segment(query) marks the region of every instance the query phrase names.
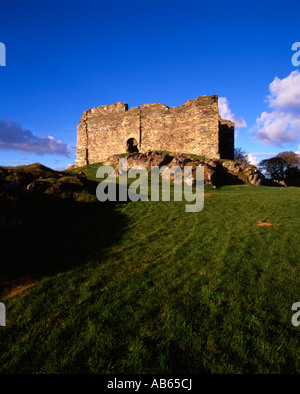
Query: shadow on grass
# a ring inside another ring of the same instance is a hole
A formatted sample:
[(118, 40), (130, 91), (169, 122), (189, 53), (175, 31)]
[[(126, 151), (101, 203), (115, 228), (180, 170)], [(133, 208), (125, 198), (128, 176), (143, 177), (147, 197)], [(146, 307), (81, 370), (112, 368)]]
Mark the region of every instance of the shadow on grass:
[[(112, 202), (99, 203), (99, 201), (85, 202), (77, 201), (73, 198), (64, 198), (51, 194), (40, 193), (36, 194), (6, 197), (1, 196), (0, 207), (0, 217), (5, 216), (9, 222), (15, 221), (16, 225), (0, 225), (1, 253), (0, 286), (0, 294), (6, 289), (10, 289), (22, 282), (36, 279), (42, 276), (54, 274), (93, 261), (101, 262), (106, 250), (120, 239), (124, 225), (124, 217), (116, 209), (116, 203)], [(88, 181), (86, 185), (87, 192), (95, 194), (97, 182)]]

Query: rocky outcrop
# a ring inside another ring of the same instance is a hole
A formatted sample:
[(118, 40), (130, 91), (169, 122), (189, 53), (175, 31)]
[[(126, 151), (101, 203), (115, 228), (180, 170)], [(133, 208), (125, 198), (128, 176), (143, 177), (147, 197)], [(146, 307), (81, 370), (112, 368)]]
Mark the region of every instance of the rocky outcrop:
[(73, 175), (69, 172), (64, 172), (56, 171), (44, 166), (39, 163), (34, 163), (36, 164), (14, 167), (0, 167), (0, 195), (4, 194), (21, 195), (23, 194), (28, 195), (42, 193), (54, 193), (58, 194), (69, 189), (75, 189), (73, 190), (81, 189), (87, 180), (85, 174), (82, 172)]
[(265, 179), (264, 175), (254, 166), (249, 164), (239, 162), (229, 161), (222, 161), (222, 163), (223, 167), (227, 169), (228, 172), (232, 174), (236, 174), (239, 178), (247, 182), (257, 185), (264, 183)]
[[(56, 171), (46, 167), (36, 162), (35, 164), (15, 167), (0, 167), (0, 229), (19, 229), (28, 226), (28, 223), (36, 220), (34, 206), (39, 207), (45, 203), (46, 210), (53, 205), (56, 206), (64, 200), (68, 200), (70, 203), (86, 196), (86, 190), (94, 192), (95, 185), (89, 183), (84, 173)], [(31, 217), (28, 216), (27, 207), (33, 207)]]
[[(243, 163), (228, 160), (208, 159), (197, 157), (190, 155), (175, 155), (164, 153), (157, 151), (149, 151), (144, 153), (132, 153), (127, 156), (127, 168), (129, 169), (135, 166), (144, 166), (149, 171), (151, 166), (167, 166), (170, 168), (174, 166), (179, 166), (180, 168), (184, 168), (184, 166), (192, 166), (193, 172), (196, 168), (196, 166), (204, 166), (204, 173), (205, 183), (210, 184), (216, 187), (226, 184), (237, 184), (247, 182), (257, 185), (263, 184), (265, 179), (263, 175), (255, 166)], [(103, 164), (113, 166), (116, 172), (117, 177), (119, 173), (119, 159), (122, 155), (113, 155), (106, 160)]]

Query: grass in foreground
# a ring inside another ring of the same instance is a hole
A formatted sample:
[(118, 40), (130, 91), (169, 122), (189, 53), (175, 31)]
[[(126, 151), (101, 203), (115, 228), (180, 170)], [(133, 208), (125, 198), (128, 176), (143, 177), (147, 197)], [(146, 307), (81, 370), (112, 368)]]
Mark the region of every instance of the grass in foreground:
[[(219, 191), (207, 186), (204, 211), (197, 213), (185, 213), (185, 202), (131, 202), (119, 204), (102, 204), (97, 202), (65, 204), (54, 219), (38, 230), (33, 225), (28, 236), (32, 241), (26, 252), (42, 266), (53, 267), (50, 272), (35, 280), (28, 287), (2, 297), (7, 307), (7, 327), (0, 330), (0, 368), (1, 372), (26, 373), (73, 373), (77, 372), (98, 373), (271, 373), (300, 372), (299, 328), (291, 326), (292, 304), (299, 300), (300, 279), (299, 270), (299, 229), (299, 188), (278, 188), (246, 185), (222, 187)], [(270, 226), (257, 226), (259, 222), (273, 224)], [(43, 206), (34, 209), (44, 210)]]

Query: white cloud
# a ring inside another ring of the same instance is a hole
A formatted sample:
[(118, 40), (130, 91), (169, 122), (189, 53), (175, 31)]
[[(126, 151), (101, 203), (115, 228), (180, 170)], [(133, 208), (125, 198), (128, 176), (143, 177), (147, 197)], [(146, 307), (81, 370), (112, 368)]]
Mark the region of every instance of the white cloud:
[(248, 158), (249, 163), (257, 167), (261, 160), (273, 157), (275, 157), (277, 153), (271, 153), (260, 152), (256, 153), (249, 153), (247, 156), (247, 160)]
[(287, 77), (281, 80), (276, 76), (273, 81), (269, 86), (270, 94), (267, 98), (269, 102), (270, 107), (283, 110), (296, 110), (296, 112), (300, 113), (299, 102), (300, 104), (300, 74), (298, 70), (295, 70)]
[(248, 162), (253, 165), (256, 166), (259, 164), (260, 160), (260, 159), (257, 158), (253, 153), (249, 153), (247, 157)]
[(282, 80), (277, 77), (276, 76), (269, 86), (270, 93), (266, 98), (271, 111), (269, 112), (263, 112), (257, 120), (257, 131), (256, 135), (259, 140), (269, 145), (282, 146), (287, 143), (295, 143), (299, 141), (300, 137), (300, 74), (298, 69)]
[(235, 125), (235, 129), (244, 128), (248, 126), (243, 118), (232, 113), (230, 108), (229, 107), (229, 103), (226, 97), (219, 97), (218, 101), (219, 109), (219, 114), (221, 115), (222, 119), (224, 119), (232, 121)]
[(11, 122), (7, 120), (0, 120), (0, 150), (15, 150), (19, 151), (23, 153), (35, 153), (39, 155), (50, 154), (55, 154), (64, 156), (69, 157), (69, 149), (67, 145), (60, 140), (57, 140), (53, 137), (48, 135), (41, 137), (34, 135), (31, 130), (25, 129), (19, 124), (15, 122)]

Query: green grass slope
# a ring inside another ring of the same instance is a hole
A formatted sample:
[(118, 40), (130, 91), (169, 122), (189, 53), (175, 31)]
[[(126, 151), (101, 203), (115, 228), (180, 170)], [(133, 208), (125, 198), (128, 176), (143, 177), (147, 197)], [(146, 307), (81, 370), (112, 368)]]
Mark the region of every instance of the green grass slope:
[[(28, 286), (12, 291), (5, 290), (1, 299), (7, 306), (7, 327), (0, 327), (0, 371), (14, 373), (245, 373), (300, 373), (299, 328), (291, 325), (292, 303), (299, 301), (300, 277), (300, 229), (299, 212), (300, 194), (297, 188), (275, 188), (247, 185), (225, 186), (218, 190), (205, 185), (205, 205), (203, 211), (196, 213), (185, 213), (185, 202), (150, 202), (100, 203), (93, 198), (93, 186), (85, 199), (55, 202), (55, 211), (48, 200), (27, 208), (37, 216), (33, 225), (28, 227), (26, 235), (19, 229), (10, 235), (25, 248), (22, 252), (30, 258), (35, 276)], [(84, 170), (93, 183), (97, 164)], [(19, 275), (27, 275), (25, 258)], [(262, 226), (258, 223), (270, 223)]]

